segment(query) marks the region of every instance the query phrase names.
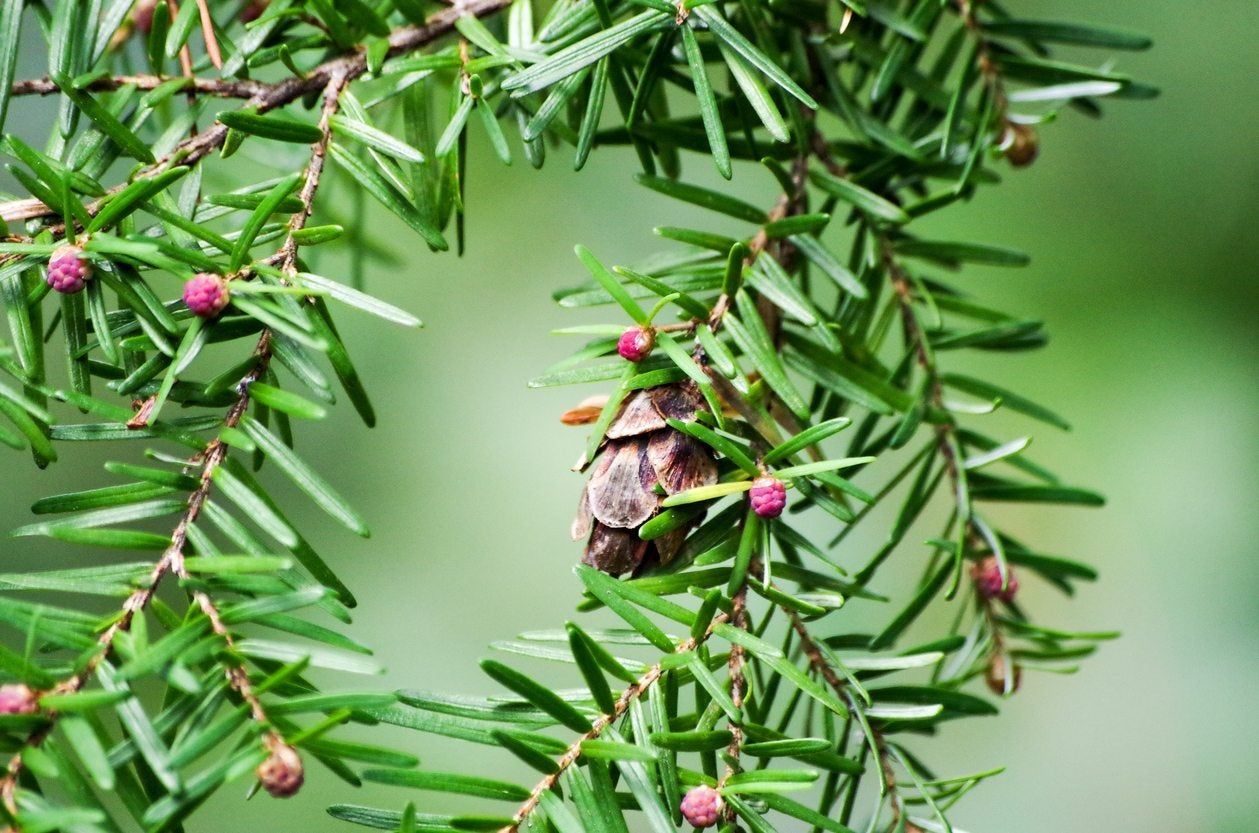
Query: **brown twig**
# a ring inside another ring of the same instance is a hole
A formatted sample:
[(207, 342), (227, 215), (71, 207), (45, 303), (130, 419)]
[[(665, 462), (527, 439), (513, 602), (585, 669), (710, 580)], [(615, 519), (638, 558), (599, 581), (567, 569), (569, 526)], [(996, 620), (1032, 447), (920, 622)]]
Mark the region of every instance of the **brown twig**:
[[(851, 710), (859, 708), (845, 680), (838, 675), (813, 637), (806, 624), (795, 611), (783, 608), (789, 619), (792, 628), (798, 636), (801, 649), (808, 659), (810, 664), (819, 675), (847, 704)], [(892, 767), (891, 756), (887, 748), (886, 740), (882, 733), (870, 727), (870, 739), (878, 752), (878, 759), (885, 791), (892, 796), (893, 803), (894, 821), (899, 819), (902, 802), (897, 791), (897, 783)]]
[[(273, 85), (249, 79), (211, 79), (195, 77), (137, 74), (106, 76), (96, 79), (80, 89), (87, 91), (112, 91), (129, 86), (144, 91), (152, 90), (177, 78), (183, 77), (190, 90), (197, 94), (217, 97), (247, 99), (263, 93)], [(56, 94), (61, 90), (54, 81), (47, 77), (15, 81), (10, 89), (11, 96), (48, 95)]]
[[(502, 828), (498, 833), (517, 833), (521, 825), (538, 806), (543, 795), (555, 787), (563, 773), (579, 759), (582, 753), (581, 746), (584, 741), (597, 739), (605, 731), (623, 716), (636, 699), (658, 681), (664, 670), (662, 662), (654, 665), (622, 692), (611, 712), (599, 715), (592, 724), (592, 728), (574, 741), (557, 761), (555, 771), (540, 780), (514, 815), (512, 823)], [(716, 626), (730, 620), (729, 616), (723, 613), (715, 616), (701, 637), (692, 637), (682, 641), (673, 649), (676, 655), (694, 650), (711, 636)]]
[[(728, 660), (728, 671), (731, 687), (730, 697), (735, 709), (741, 711), (744, 705), (747, 686), (745, 672), (745, 650), (742, 644), (732, 642)], [(729, 728), (732, 737), (726, 751), (727, 765), (719, 786), (725, 784), (738, 770), (744, 735), (742, 726), (737, 721), (729, 721)], [(741, 630), (748, 630), (747, 593), (747, 582), (746, 577), (732, 598), (732, 610), (730, 617), (732, 626)], [(726, 820), (731, 823), (734, 819), (734, 808), (728, 805), (724, 809)]]

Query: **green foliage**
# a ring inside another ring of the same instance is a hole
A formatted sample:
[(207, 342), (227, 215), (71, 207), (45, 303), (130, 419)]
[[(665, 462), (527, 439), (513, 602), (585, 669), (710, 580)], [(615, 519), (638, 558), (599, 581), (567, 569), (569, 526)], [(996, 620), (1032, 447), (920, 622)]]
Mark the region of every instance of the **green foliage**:
[[(0, 126), (36, 95), (54, 96), (57, 112), (39, 149), (6, 131), (0, 143), (16, 193), (3, 195), (0, 290), (9, 335), (0, 344), (0, 441), (48, 467), (79, 442), (119, 443), (107, 483), (36, 500), (38, 520), (12, 533), (129, 552), (121, 562), (0, 577), (0, 675), (19, 704), (0, 716), (0, 737), (12, 757), (0, 782), (0, 820), (22, 831), (174, 830), (221, 785), (256, 770), (267, 790), (283, 792), (267, 774), (293, 749), (355, 786), (363, 780), (486, 800), (485, 809), (452, 815), (336, 804), (332, 816), (382, 830), (628, 831), (628, 812), (659, 833), (677, 828), (684, 791), (701, 783), (721, 790), (727, 827), (948, 831), (951, 806), (999, 770), (941, 776), (912, 749), (947, 720), (996, 713), (992, 700), (967, 690), (981, 677), (998, 697), (1014, 694), (1022, 670), (1069, 672), (1111, 634), (1040, 625), (1015, 599), (1016, 577), (1034, 576), (1071, 595), (1095, 570), (1012, 538), (995, 503), (1101, 504), (1100, 495), (1069, 484), (1027, 455), (1031, 436), (993, 436), (983, 419), (1004, 409), (1064, 429), (1062, 417), (1002, 383), (949, 370), (946, 351), (1022, 352), (1046, 344), (1042, 322), (992, 308), (951, 275), (968, 264), (1025, 267), (1028, 256), (993, 244), (934, 239), (922, 221), (1035, 159), (1038, 127), (1070, 108), (1096, 116), (1100, 97), (1147, 98), (1155, 92), (1104, 64), (1066, 62), (1050, 48), (1145, 49), (1149, 41), (1126, 31), (1028, 19), (979, 0), (678, 0), (523, 0), (183, 3), (33, 0), (0, 9)], [(335, 320), (345, 306), (409, 328), (419, 319), (319, 270), (321, 246), (351, 252), (351, 276), (391, 255), (369, 237), (361, 210), (319, 198), (331, 187), (369, 194), (436, 252), (463, 248), (468, 131), (481, 132), (503, 163), (570, 153), (578, 170), (600, 147), (631, 146), (644, 187), (695, 209), (689, 227), (657, 229), (674, 246), (643, 264), (611, 268), (578, 246), (591, 279), (556, 295), (561, 307), (603, 307), (608, 323), (569, 330), (590, 340), (532, 384), (615, 383), (607, 404), (575, 417), (592, 425), (584, 534), (593, 526), (579, 610), (604, 609), (624, 626), (534, 631), (494, 647), (520, 657), (575, 666), (584, 687), (559, 691), (541, 674), (488, 658), (481, 666), (508, 696), (326, 691), (314, 681), (378, 672), (368, 650), (341, 631), (357, 601), (272, 494), (291, 486), (352, 533), (367, 537), (367, 522), (293, 447), (301, 422), (325, 420), (342, 393), (369, 427), (376, 413)], [(419, 769), (415, 755), (337, 738), (342, 724), (382, 722), (499, 748), (542, 774), (536, 785)], [(719, 175), (764, 183), (762, 206), (686, 181), (680, 174), (687, 154), (707, 156)], [(231, 302), (220, 314), (197, 318), (179, 298), (179, 286), (199, 272), (222, 277)], [(54, 299), (44, 274), (70, 243), (93, 269), (83, 292)], [(773, 476), (791, 488), (788, 515), (763, 519), (744, 505), (756, 479)], [(616, 337), (629, 325), (650, 330), (657, 349), (637, 364), (616, 357)], [(873, 516), (891, 520), (881, 546), (861, 553), (846, 537)], [(48, 55), (48, 77), (14, 81), (20, 50)], [(843, 614), (852, 605), (882, 610), (878, 633), (855, 633)], [(633, 523), (605, 524), (602, 499), (648, 507)], [(607, 461), (624, 455), (652, 482), (606, 479)], [(925, 613), (947, 608), (947, 630), (911, 639)], [(608, 563), (596, 542), (613, 528), (630, 561)], [(883, 569), (898, 552), (920, 577), (904, 586)], [(830, 543), (812, 540), (806, 516), (835, 530)], [(694, 397), (694, 405), (667, 411), (657, 397)]]

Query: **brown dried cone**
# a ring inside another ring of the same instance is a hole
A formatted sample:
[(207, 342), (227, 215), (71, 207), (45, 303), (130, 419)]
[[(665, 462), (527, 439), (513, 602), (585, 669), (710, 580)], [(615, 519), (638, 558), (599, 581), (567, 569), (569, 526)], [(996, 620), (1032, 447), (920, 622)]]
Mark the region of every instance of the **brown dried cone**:
[(694, 383), (686, 382), (638, 391), (629, 397), (608, 429), (601, 452), (583, 492), (571, 532), (575, 541), (590, 536), (582, 562), (613, 575), (637, 571), (650, 564), (667, 564), (677, 553), (690, 528), (684, 527), (652, 541), (641, 541), (637, 530), (660, 511), (663, 496), (717, 482), (717, 466), (708, 446), (668, 426), (666, 418), (692, 422), (704, 403)]

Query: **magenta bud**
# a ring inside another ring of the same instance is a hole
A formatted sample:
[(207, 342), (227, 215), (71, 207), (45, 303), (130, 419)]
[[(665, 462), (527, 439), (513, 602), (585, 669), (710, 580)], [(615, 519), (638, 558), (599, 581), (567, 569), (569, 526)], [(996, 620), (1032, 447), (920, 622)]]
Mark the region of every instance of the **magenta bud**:
[(37, 694), (30, 688), (23, 684), (5, 684), (0, 687), (0, 713), (5, 715), (32, 714), (38, 711)]
[(304, 783), (304, 771), (300, 756), (292, 747), (284, 744), (276, 744), (269, 757), (257, 767), (256, 774), (262, 786), (272, 797), (287, 798), (295, 795)]
[(973, 566), (972, 574), (977, 590), (981, 597), (987, 600), (1000, 599), (1007, 602), (1012, 602), (1019, 586), (1017, 579), (1011, 571), (1003, 589), (1002, 575), (998, 561), (994, 556), (988, 556)]
[(196, 315), (203, 318), (211, 318), (217, 316), (228, 304), (230, 297), (228, 282), (220, 276), (210, 273), (199, 273), (186, 282), (183, 291), (183, 299), (188, 308)]
[(55, 291), (65, 294), (73, 294), (83, 290), (93, 271), (90, 261), (83, 257), (82, 249), (73, 245), (63, 245), (55, 250), (49, 260), (46, 279), (49, 286)]
[(631, 327), (623, 332), (617, 343), (617, 352), (623, 358), (632, 362), (639, 362), (645, 359), (653, 350), (655, 343), (655, 333), (650, 327)]
[(752, 487), (749, 493), (750, 503), (753, 510), (759, 517), (770, 519), (780, 517), (786, 505), (786, 488), (783, 482), (771, 476), (762, 476), (753, 481)]
[(685, 820), (695, 828), (707, 828), (716, 824), (724, 808), (724, 802), (719, 792), (710, 786), (702, 785), (690, 789), (680, 802), (680, 809)]

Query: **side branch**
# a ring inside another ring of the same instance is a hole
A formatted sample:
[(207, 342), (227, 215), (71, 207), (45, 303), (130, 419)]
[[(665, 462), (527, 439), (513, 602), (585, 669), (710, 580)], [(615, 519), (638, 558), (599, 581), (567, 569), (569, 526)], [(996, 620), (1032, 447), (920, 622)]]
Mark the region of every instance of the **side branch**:
[[(196, 521), (210, 493), (214, 475), (226, 459), (229, 447), (215, 438), (202, 453), (198, 486), (190, 496), (185, 510), (172, 533), (170, 542), (144, 584), (125, 600), (120, 615), (101, 635), (91, 656), (75, 674), (55, 686), (51, 693), (70, 694), (82, 689), (108, 654), (119, 634), (129, 629), (134, 619), (151, 601), (165, 577), (172, 573), (179, 579), (190, 578), (185, 566), (185, 552), (189, 530)], [(292, 270), (296, 265), (297, 245), (294, 234), (303, 228), (313, 209), (313, 202), (319, 186), (331, 130), (330, 122), (349, 79), (345, 73), (334, 73), (326, 84), (320, 121), (321, 137), (311, 148), (311, 154), (300, 193), (301, 209), (292, 216), (287, 237), (280, 253), (281, 268)], [(255, 348), (255, 364), (237, 385), (239, 396), (224, 417), (223, 428), (236, 428), (246, 413), (250, 401), (249, 386), (264, 376), (271, 362), (270, 331), (264, 330)], [(269, 720), (244, 667), (237, 664), (227, 668), (226, 675), (230, 685), (249, 708), (252, 718), (262, 725), (269, 725)], [(235, 642), (212, 598), (202, 590), (194, 590), (191, 597), (210, 622), (211, 631), (222, 638), (228, 650), (234, 652)], [(0, 782), (0, 798), (11, 815), (16, 814), (15, 790), (22, 767), (21, 751), (12, 757)], [(23, 750), (41, 744), (54, 728), (58, 713), (49, 712), (49, 722), (31, 734), (23, 745)], [(271, 729), (263, 741), (273, 751), (284, 739)]]
[[(526, 800), (514, 814), (512, 824), (501, 829), (498, 833), (517, 833), (521, 825), (538, 806), (543, 795), (555, 787), (563, 773), (579, 759), (582, 753), (581, 745), (584, 741), (598, 739), (603, 732), (624, 716), (626, 712), (636, 699), (658, 681), (664, 670), (664, 665), (662, 661), (648, 669), (639, 679), (624, 690), (616, 702), (612, 711), (596, 718), (590, 730), (575, 740), (558, 760), (556, 770), (539, 781)], [(718, 614), (700, 637), (692, 637), (679, 643), (673, 652), (679, 654), (694, 650), (711, 636), (715, 627), (729, 620), (729, 614)]]

